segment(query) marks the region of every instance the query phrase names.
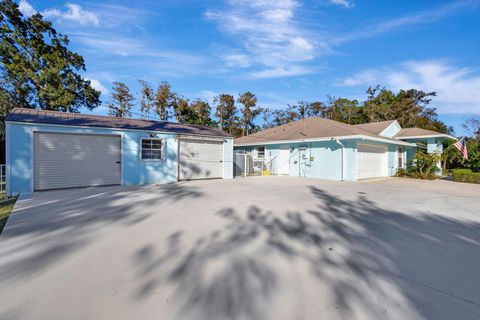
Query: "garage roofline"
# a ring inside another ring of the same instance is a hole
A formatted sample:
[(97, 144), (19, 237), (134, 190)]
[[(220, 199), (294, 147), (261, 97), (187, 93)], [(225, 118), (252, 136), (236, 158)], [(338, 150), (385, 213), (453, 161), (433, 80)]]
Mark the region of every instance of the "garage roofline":
[(172, 133), (175, 134), (216, 136), (225, 137), (232, 137), (232, 135), (218, 128), (199, 125), (193, 125), (167, 121), (152, 120), (132, 118), (124, 118), (108, 116), (77, 113), (21, 108), (14, 108), (7, 116), (5, 120), (6, 122), (26, 124), (38, 124), (59, 125), (67, 127), (109, 128), (107, 129), (129, 130)]
[(208, 137), (222, 139), (232, 139), (234, 136), (213, 135), (201, 134), (194, 134), (180, 133), (169, 131), (154, 130), (138, 129), (125, 128), (96, 126), (87, 126), (64, 124), (53, 124), (41, 122), (27, 122), (17, 121), (5, 120), (5, 123), (24, 125), (33, 126), (50, 126), (68, 128), (93, 129), (107, 130), (120, 131), (118, 132), (124, 131), (128, 131), (143, 132), (163, 134), (174, 135), (178, 137), (188, 137), (186, 136), (195, 137)]

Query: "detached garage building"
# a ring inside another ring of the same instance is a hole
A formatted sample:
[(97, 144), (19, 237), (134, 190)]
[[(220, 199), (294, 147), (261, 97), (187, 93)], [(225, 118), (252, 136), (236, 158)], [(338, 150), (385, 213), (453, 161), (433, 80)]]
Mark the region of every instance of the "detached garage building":
[[(356, 125), (351, 125), (318, 117), (312, 117), (255, 133), (241, 138), (235, 139), (234, 146), (235, 153), (244, 153), (255, 168), (260, 164), (274, 175), (283, 175), (325, 179), (355, 181), (361, 179), (393, 176), (399, 168), (405, 168), (408, 161), (412, 159), (417, 149), (424, 149), (429, 153), (442, 152), (442, 142), (446, 139), (455, 139), (448, 135), (428, 130), (416, 128), (402, 129), (396, 120)], [(242, 167), (238, 166), (238, 171), (244, 172)]]
[(168, 122), (120, 118), (70, 113), (24, 109), (15, 109), (6, 117), (6, 159), (7, 195), (31, 193), (37, 191), (90, 186), (156, 184), (172, 182), (180, 180), (229, 178), (233, 177), (233, 138), (219, 129), (201, 126), (186, 125)]

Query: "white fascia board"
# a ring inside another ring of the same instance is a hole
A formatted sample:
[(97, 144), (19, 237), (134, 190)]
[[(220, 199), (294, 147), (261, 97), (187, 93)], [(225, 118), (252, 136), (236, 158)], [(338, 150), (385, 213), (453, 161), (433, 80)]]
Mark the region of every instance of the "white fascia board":
[(446, 138), (454, 140), (458, 140), (458, 139), (449, 135), (445, 134), (438, 134), (434, 135), (430, 135), (416, 136), (412, 136), (398, 137), (394, 139), (401, 139), (399, 140), (408, 139), (416, 139), (435, 138)]
[(411, 146), (416, 146), (416, 144), (402, 141), (393, 141), (388, 139), (372, 137), (363, 135), (353, 135), (351, 136), (337, 136), (322, 138), (314, 138), (298, 140), (284, 140), (260, 142), (234, 144), (234, 148), (235, 147), (256, 146), (261, 145), (286, 144), (291, 143), (296, 143), (311, 142), (319, 141), (342, 140), (356, 140), (354, 139), (377, 141), (392, 144), (398, 145)]
[(399, 140), (397, 141), (393, 141), (389, 139), (379, 138), (367, 136), (363, 136), (362, 140), (369, 140), (374, 141), (383, 142), (391, 144), (407, 146), (416, 146), (416, 144), (414, 143), (410, 143)]
[(214, 136), (202, 135), (198, 135), (180, 134), (182, 135), (177, 135), (177, 139), (193, 140), (210, 141), (215, 141), (224, 142), (225, 139), (234, 139), (231, 137), (226, 137)]
[(118, 131), (130, 131), (145, 132), (163, 134), (179, 136), (205, 137), (210, 137), (222, 139), (233, 139), (232, 136), (208, 135), (204, 134), (184, 134), (168, 131), (153, 130), (135, 129), (125, 128), (103, 127), (90, 126), (68, 125), (56, 124), (40, 123), (32, 122), (10, 121), (5, 121), (5, 123), (9, 123), (30, 126), (48, 126), (68, 128), (93, 129), (107, 130)]

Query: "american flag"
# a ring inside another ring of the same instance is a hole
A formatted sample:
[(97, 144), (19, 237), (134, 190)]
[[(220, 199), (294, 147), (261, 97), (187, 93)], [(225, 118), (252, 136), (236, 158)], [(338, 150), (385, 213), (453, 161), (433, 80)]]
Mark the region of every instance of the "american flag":
[(467, 142), (465, 137), (463, 137), (463, 138), (457, 141), (454, 145), (454, 147), (458, 149), (462, 155), (464, 159), (468, 159), (468, 153), (467, 146)]

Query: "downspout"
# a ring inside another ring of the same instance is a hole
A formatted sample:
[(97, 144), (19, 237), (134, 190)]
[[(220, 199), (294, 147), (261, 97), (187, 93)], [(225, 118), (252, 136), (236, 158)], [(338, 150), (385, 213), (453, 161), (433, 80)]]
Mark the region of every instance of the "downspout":
[(344, 181), (345, 181), (345, 145), (338, 140), (339, 139), (334, 139), (334, 141), (342, 147), (342, 161), (341, 176), (341, 180)]

